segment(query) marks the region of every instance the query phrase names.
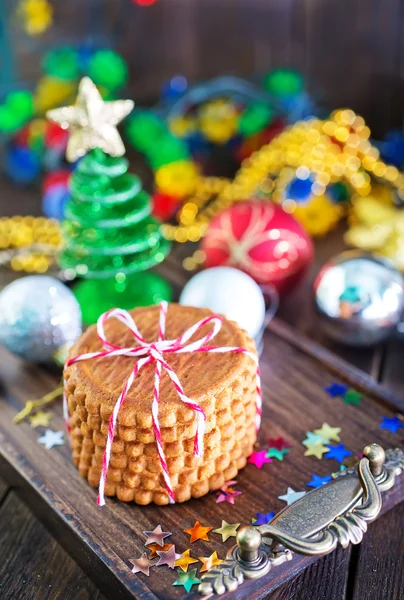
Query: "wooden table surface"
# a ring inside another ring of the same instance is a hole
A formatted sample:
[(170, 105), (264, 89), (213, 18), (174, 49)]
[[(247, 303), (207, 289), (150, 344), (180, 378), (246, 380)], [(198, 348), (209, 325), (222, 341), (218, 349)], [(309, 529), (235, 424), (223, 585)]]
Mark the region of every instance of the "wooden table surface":
[[(58, 375), (29, 365), (1, 351), (0, 356), (0, 443), (3, 459), (0, 464), (0, 597), (5, 599), (66, 600), (128, 597), (162, 599), (193, 597), (171, 587), (173, 576), (161, 573), (152, 579), (130, 575), (127, 558), (138, 555), (142, 548), (141, 531), (161, 522), (174, 530), (179, 549), (186, 548), (186, 538), (177, 524), (188, 526), (202, 514), (209, 523), (220, 527), (220, 520), (247, 522), (257, 511), (280, 510), (283, 505), (277, 498), (289, 486), (301, 490), (313, 472), (324, 475), (336, 468), (335, 462), (303, 457), (304, 448), (300, 444), (306, 432), (326, 422), (342, 427), (342, 441), (357, 454), (366, 443), (377, 441), (388, 447), (402, 444), (402, 437), (379, 429), (380, 418), (404, 409), (402, 400), (404, 384), (400, 371), (401, 346), (396, 341), (372, 350), (355, 350), (336, 345), (323, 338), (316, 326), (310, 298), (312, 280), (320, 265), (342, 248), (341, 230), (316, 243), (316, 258), (308, 277), (294, 293), (282, 303), (278, 316), (265, 335), (265, 350), (262, 357), (265, 415), (260, 436), (261, 443), (269, 436), (283, 434), (293, 442), (291, 453), (285, 463), (275, 463), (258, 472), (251, 464), (238, 477), (243, 494), (229, 514), (229, 505), (216, 505), (211, 496), (167, 509), (130, 507), (110, 501), (101, 516), (94, 506), (95, 494), (80, 477), (71, 462), (67, 445), (47, 451), (36, 443), (37, 433), (28, 424), (10, 425), (12, 418), (24, 401), (53, 389)], [(267, 598), (271, 600), (331, 600), (354, 599), (395, 600), (403, 597), (404, 579), (402, 525), (404, 514), (402, 485), (387, 495), (385, 510), (396, 506), (371, 525), (362, 545), (340, 550), (315, 562), (299, 557), (265, 578), (265, 587), (252, 582), (231, 598)], [(5, 183), (0, 196), (2, 214), (39, 214), (39, 194), (18, 190)], [(322, 389), (332, 381), (344, 381), (365, 393), (365, 406), (361, 409), (330, 399)], [(174, 251), (161, 268), (179, 291), (186, 278), (180, 260), (186, 249), (182, 247)], [(198, 546), (193, 554), (198, 556), (217, 549), (223, 554), (222, 545), (216, 540), (208, 546)], [(62, 429), (60, 407), (56, 406), (52, 429)], [(299, 337), (284, 321), (306, 334)], [(111, 532), (119, 530), (118, 540)], [(4, 273), (3, 284), (10, 278)]]

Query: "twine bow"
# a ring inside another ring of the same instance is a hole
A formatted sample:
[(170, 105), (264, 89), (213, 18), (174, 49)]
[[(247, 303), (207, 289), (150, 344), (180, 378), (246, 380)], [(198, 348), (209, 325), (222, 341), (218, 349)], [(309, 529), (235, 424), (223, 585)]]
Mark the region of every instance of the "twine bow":
[[(166, 458), (164, 453), (158, 411), (160, 396), (160, 382), (163, 368), (168, 374), (182, 402), (194, 410), (197, 424), (194, 446), (194, 455), (202, 458), (204, 450), (204, 437), (206, 422), (206, 416), (202, 407), (187, 396), (177, 375), (170, 365), (164, 360), (164, 354), (175, 354), (199, 352), (218, 353), (242, 353), (248, 355), (257, 364), (257, 404), (256, 428), (259, 429), (261, 417), (261, 398), (260, 375), (258, 360), (255, 354), (242, 348), (206, 346), (220, 331), (223, 321), (221, 317), (214, 315), (204, 318), (189, 328), (180, 336), (173, 340), (164, 340), (168, 304), (163, 301), (159, 307), (159, 332), (157, 341), (149, 343), (141, 335), (131, 315), (123, 309), (112, 309), (100, 316), (97, 323), (98, 336), (105, 350), (98, 352), (87, 353), (70, 358), (65, 365), (69, 366), (83, 360), (119, 356), (128, 356), (138, 359), (117, 400), (110, 419), (102, 467), (97, 504), (101, 506), (105, 504), (104, 492), (115, 428), (119, 412), (135, 379), (141, 368), (150, 363), (156, 362), (152, 407), (152, 423), (165, 485), (171, 503), (175, 503), (175, 496), (171, 483)], [(139, 346), (123, 348), (109, 342), (106, 337), (104, 327), (106, 321), (114, 317), (129, 328)], [(192, 336), (206, 325), (212, 325), (212, 331), (192, 343), (188, 343)], [(69, 419), (66, 396), (64, 396), (64, 405), (66, 424), (69, 431)]]

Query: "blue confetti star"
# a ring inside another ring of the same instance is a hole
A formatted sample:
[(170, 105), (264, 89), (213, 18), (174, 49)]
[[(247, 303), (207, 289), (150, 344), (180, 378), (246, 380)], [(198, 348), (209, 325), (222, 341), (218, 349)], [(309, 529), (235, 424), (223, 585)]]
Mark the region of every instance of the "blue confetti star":
[(390, 432), (396, 434), (399, 429), (404, 428), (404, 421), (401, 420), (396, 416), (392, 418), (386, 417), (382, 417), (382, 422), (380, 425), (380, 429), (389, 430)]
[(336, 459), (338, 462), (342, 463), (345, 457), (352, 456), (352, 452), (351, 452), (345, 448), (344, 444), (340, 444), (338, 445), (329, 447), (329, 451), (328, 452), (325, 456), (325, 458), (330, 459)]
[(348, 389), (348, 385), (342, 384), (336, 383), (338, 382), (333, 382), (333, 383), (323, 389), (328, 393), (328, 394), (331, 398), (342, 397), (346, 393)]
[(318, 474), (312, 474), (312, 480), (307, 483), (306, 484), (307, 487), (318, 488), (325, 484), (329, 482), (332, 478), (330, 475), (322, 477), (317, 475)]
[(271, 512), (267, 513), (256, 513), (256, 518), (254, 522), (252, 524), (253, 526), (257, 526), (264, 525), (270, 522), (273, 518), (275, 514), (274, 512)]

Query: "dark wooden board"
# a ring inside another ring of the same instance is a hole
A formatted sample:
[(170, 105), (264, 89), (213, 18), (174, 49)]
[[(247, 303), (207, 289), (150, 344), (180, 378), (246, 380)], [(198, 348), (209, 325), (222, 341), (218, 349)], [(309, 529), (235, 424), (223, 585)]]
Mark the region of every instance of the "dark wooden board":
[[(404, 572), (402, 566), (402, 558), (404, 554), (404, 539), (403, 534), (404, 512), (404, 505), (402, 504), (394, 510), (385, 515), (372, 525), (362, 543), (357, 549), (358, 557), (354, 590), (353, 600), (402, 600), (404, 587)], [(382, 545), (382, 551), (379, 550)]]
[(243, 76), (260, 75), (275, 67), (293, 67), (301, 70), (307, 79), (310, 91), (328, 108), (348, 106), (364, 114), (376, 136), (383, 135), (389, 128), (402, 126), (403, 84), (402, 80), (403, 60), (401, 28), (403, 16), (402, 0), (386, 0), (382, 3), (375, 0), (270, 0), (157, 0), (154, 6), (145, 7), (119, 0), (75, 0), (54, 2), (54, 23), (43, 35), (32, 37), (24, 32), (19, 19), (12, 18), (14, 2), (7, 0), (3, 3), (7, 8), (6, 25), (10, 32), (18, 70), (17, 77), (33, 83), (39, 78), (41, 57), (46, 50), (60, 44), (82, 43), (90, 38), (97, 44), (117, 48), (128, 61), (130, 70), (129, 94), (138, 102), (155, 101), (164, 82), (177, 73), (183, 73), (191, 83), (221, 74), (235, 74)]
[(0, 507), (0, 597), (4, 600), (106, 600), (103, 596), (77, 565), (51, 536), (44, 527), (32, 514), (27, 507), (12, 490)]
[(334, 552), (312, 565), (311, 565), (295, 578), (288, 581), (282, 585), (269, 595), (265, 600), (308, 600), (346, 600), (346, 591), (351, 554), (351, 548), (344, 550), (339, 547)]
[[(57, 378), (4, 353), (0, 353), (0, 379), (2, 386), (0, 405), (0, 442), (3, 476), (21, 489), (21, 493), (50, 529), (104, 592), (115, 598), (136, 597), (167, 600), (184, 597), (183, 591), (171, 586), (175, 576), (164, 569), (155, 569), (150, 578), (130, 574), (128, 559), (142, 553), (144, 537), (142, 531), (161, 523), (164, 529), (172, 531), (178, 552), (188, 548), (189, 537), (181, 531), (198, 520), (218, 528), (223, 518), (230, 522), (248, 523), (256, 511), (280, 510), (285, 505), (277, 498), (290, 486), (297, 490), (302, 490), (314, 471), (322, 476), (338, 468), (337, 462), (303, 457), (304, 449), (301, 444), (306, 432), (320, 426), (325, 421), (332, 425), (342, 426), (342, 440), (348, 448), (358, 454), (368, 442), (376, 441), (387, 447), (395, 446), (397, 437), (378, 428), (381, 416), (394, 414), (395, 409), (390, 398), (379, 399), (380, 388), (365, 373), (356, 378), (356, 371), (337, 361), (334, 367), (328, 366), (332, 358), (326, 353), (309, 355), (305, 349), (307, 342), (293, 331), (293, 344), (289, 339), (292, 333), (279, 322), (275, 322), (265, 336), (265, 349), (261, 359), (264, 396), (264, 417), (260, 437), (261, 444), (270, 436), (283, 435), (293, 443), (291, 453), (283, 463), (274, 462), (260, 470), (249, 464), (238, 476), (239, 488), (243, 493), (233, 508), (225, 504), (216, 505), (213, 495), (171, 507), (139, 507), (108, 500), (106, 508), (100, 509), (95, 506), (96, 494), (79, 475), (72, 463), (67, 445), (47, 451), (37, 443), (38, 433), (27, 424), (13, 425), (12, 417), (27, 399), (37, 397), (56, 386)], [(313, 562), (307, 558), (296, 558), (289, 563), (275, 570), (260, 582), (248, 582), (232, 598), (262, 598)], [(338, 399), (332, 401), (322, 388), (335, 380), (353, 383), (367, 393), (362, 408), (347, 406)], [(215, 550), (223, 557), (224, 549), (216, 534), (210, 534), (211, 543), (199, 542), (192, 545), (192, 555), (203, 556)], [(403, 488), (399, 486), (385, 496), (385, 510), (403, 500)], [(55, 415), (52, 429), (62, 429), (61, 406), (54, 406)]]

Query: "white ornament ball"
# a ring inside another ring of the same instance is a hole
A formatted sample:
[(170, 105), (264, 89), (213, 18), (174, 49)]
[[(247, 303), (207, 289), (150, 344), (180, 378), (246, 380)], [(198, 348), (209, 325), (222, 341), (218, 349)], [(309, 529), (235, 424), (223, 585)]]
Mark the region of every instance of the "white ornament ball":
[(221, 314), (234, 321), (255, 340), (259, 338), (264, 323), (266, 307), (263, 294), (257, 283), (247, 274), (235, 268), (225, 266), (205, 269), (194, 276), (187, 282), (181, 294), (179, 302), (183, 305), (208, 308), (217, 314)]
[(38, 275), (25, 277), (16, 280), (4, 288), (0, 294), (0, 344), (4, 346), (11, 352), (31, 362), (50, 362), (56, 353), (70, 346), (77, 339), (81, 332), (81, 313), (79, 305), (72, 292), (62, 283), (53, 277)]

